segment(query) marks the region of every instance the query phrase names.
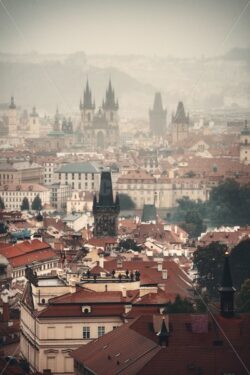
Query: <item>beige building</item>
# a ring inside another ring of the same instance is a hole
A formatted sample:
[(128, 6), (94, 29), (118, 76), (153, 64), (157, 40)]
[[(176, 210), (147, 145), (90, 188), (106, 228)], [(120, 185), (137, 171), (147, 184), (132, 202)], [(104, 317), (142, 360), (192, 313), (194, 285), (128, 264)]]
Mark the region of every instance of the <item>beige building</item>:
[(158, 178), (155, 177), (145, 171), (140, 170), (132, 171), (119, 177), (115, 186), (117, 192), (129, 195), (134, 202), (137, 208), (142, 209), (145, 204), (151, 204), (155, 203), (156, 208), (169, 208), (177, 206), (177, 200), (186, 196), (193, 200), (199, 200), (204, 201), (208, 199), (210, 189), (205, 182), (200, 179), (189, 178), (177, 179), (171, 179), (163, 176)]
[(65, 211), (67, 202), (67, 199), (71, 196), (72, 190), (70, 185), (65, 185), (57, 183), (54, 183), (50, 186), (51, 190), (51, 204), (56, 210), (61, 211)]
[[(75, 285), (79, 278), (79, 274), (68, 275), (66, 279), (56, 277), (36, 278), (32, 272), (27, 276), (28, 280), (21, 305), (21, 334), (20, 347), (21, 355), (29, 361), (32, 370), (42, 371), (48, 368), (54, 373), (60, 375), (73, 373), (73, 360), (70, 356), (71, 351), (107, 333), (124, 323), (123, 314), (129, 311), (132, 307), (132, 301), (141, 283), (135, 280), (125, 280), (121, 282), (117, 279), (104, 279), (102, 283), (87, 283), (88, 289), (83, 287), (87, 285), (83, 283), (81, 288), (77, 290)], [(127, 294), (126, 289), (130, 290)]]
[(73, 212), (80, 213), (88, 211), (92, 211), (93, 201), (93, 194), (89, 192), (79, 191), (74, 191), (71, 195), (67, 200), (67, 213), (71, 213)]
[(27, 161), (14, 162), (10, 162), (0, 163), (0, 186), (11, 184), (28, 183), (37, 183), (39, 184), (43, 182), (43, 167), (39, 164)]
[(6, 210), (20, 210), (21, 205), (25, 196), (28, 200), (31, 209), (32, 202), (38, 194), (42, 202), (42, 206), (46, 204), (50, 204), (50, 190), (42, 185), (38, 184), (33, 184), (21, 183), (23, 184), (14, 185), (16, 184), (0, 186), (0, 195), (4, 202)]

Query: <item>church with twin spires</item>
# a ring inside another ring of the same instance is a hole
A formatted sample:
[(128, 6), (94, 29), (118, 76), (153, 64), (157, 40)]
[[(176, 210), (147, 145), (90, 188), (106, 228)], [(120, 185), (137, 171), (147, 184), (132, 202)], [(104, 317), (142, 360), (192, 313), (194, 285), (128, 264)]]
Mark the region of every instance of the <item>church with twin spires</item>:
[(106, 94), (101, 106), (96, 111), (95, 103), (93, 99), (88, 80), (83, 94), (83, 97), (80, 101), (81, 120), (80, 127), (81, 140), (87, 148), (96, 150), (97, 149), (103, 149), (112, 146), (116, 146), (119, 141), (118, 109), (119, 109), (118, 101), (115, 97), (115, 93), (110, 80)]

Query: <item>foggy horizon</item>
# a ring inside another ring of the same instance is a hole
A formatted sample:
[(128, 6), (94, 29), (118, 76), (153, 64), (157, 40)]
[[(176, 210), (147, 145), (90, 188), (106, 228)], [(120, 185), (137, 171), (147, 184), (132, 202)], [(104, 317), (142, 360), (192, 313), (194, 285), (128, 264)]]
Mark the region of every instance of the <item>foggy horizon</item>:
[(234, 48), (250, 48), (249, 38), (250, 12), (249, 1), (242, 0), (238, 1), (228, 0), (214, 1), (179, 0), (174, 2), (161, 0), (153, 1), (142, 0), (134, 1), (86, 1), (74, 0), (70, 2), (63, 0), (50, 2), (46, 0), (41, 2), (26, 0), (19, 2), (15, 0), (0, 1), (0, 51), (4, 53), (24, 54), (36, 52), (40, 54), (70, 54), (83, 51), (88, 55), (138, 55), (162, 57), (190, 58), (211, 57), (221, 56)]

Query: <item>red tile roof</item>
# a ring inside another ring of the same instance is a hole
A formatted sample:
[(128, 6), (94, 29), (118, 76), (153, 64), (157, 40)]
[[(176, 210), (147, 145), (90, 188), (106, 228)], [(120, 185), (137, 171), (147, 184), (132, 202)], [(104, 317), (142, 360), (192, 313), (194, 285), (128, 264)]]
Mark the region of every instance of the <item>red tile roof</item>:
[(8, 247), (1, 248), (1, 254), (6, 257), (13, 268), (24, 266), (33, 262), (38, 262), (47, 260), (52, 259), (57, 257), (56, 253), (51, 249), (50, 245), (37, 239), (29, 241), (24, 241)]
[[(169, 315), (170, 329), (169, 345), (165, 347), (159, 345), (157, 333), (159, 329), (159, 318), (151, 315), (144, 315), (129, 323), (124, 325), (92, 342), (83, 346), (71, 353), (73, 358), (91, 371), (98, 375), (161, 375), (166, 374), (170, 375), (198, 373), (219, 375), (223, 373), (235, 373), (239, 375), (243, 375), (247, 373), (238, 357), (232, 349), (222, 332), (223, 331), (247, 367), (250, 367), (249, 349), (250, 345), (250, 314), (244, 314), (234, 319), (226, 319), (216, 315), (217, 325), (212, 317), (208, 316), (207, 332), (195, 334), (192, 330), (192, 315), (188, 314)], [(222, 343), (219, 346), (213, 343)]]
[(167, 279), (163, 279), (162, 275), (162, 271), (158, 271), (157, 266), (157, 262), (153, 261), (143, 261), (138, 258), (138, 260), (133, 260), (133, 258), (129, 261), (122, 261), (122, 264), (117, 265), (117, 260), (115, 259), (106, 261), (104, 264), (105, 269), (108, 269), (111, 273), (113, 269), (114, 270), (125, 270), (134, 271), (138, 270), (141, 274), (140, 278), (142, 286), (150, 284), (163, 285), (165, 289), (165, 293), (172, 295), (176, 295), (178, 294), (184, 297), (188, 297), (190, 293), (189, 290), (191, 288), (191, 281), (187, 274), (180, 268), (178, 264), (173, 261), (167, 260), (163, 261), (162, 265), (163, 269), (166, 269), (168, 274)]

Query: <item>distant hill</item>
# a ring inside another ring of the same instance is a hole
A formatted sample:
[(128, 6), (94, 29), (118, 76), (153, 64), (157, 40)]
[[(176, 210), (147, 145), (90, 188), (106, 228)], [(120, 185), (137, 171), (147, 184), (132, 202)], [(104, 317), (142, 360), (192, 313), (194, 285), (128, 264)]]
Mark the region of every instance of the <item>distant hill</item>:
[(40, 57), (40, 62), (37, 55), (24, 56), (23, 60), (20, 56), (10, 56), (9, 62), (4, 54), (0, 54), (0, 102), (4, 102), (8, 101), (11, 95), (15, 95), (16, 101), (19, 105), (30, 108), (34, 105), (43, 110), (54, 113), (57, 105), (61, 111), (71, 112), (78, 111), (80, 98), (83, 92), (87, 77), (88, 77), (95, 101), (97, 106), (101, 105), (108, 83), (110, 76), (122, 110), (126, 110), (126, 99), (132, 95), (140, 97), (148, 96), (152, 99), (155, 89), (152, 85), (142, 83), (128, 74), (112, 67), (99, 68), (87, 65), (83, 55), (77, 53), (66, 58), (60, 55), (58, 59), (53, 55), (50, 62), (47, 57)]
[(249, 73), (250, 61), (250, 49), (242, 49), (238, 48), (230, 51), (223, 56), (214, 58), (186, 59), (181, 59), (170, 57), (144, 56), (134, 55), (128, 56), (92, 55), (88, 56), (82, 51), (66, 55), (42, 55), (35, 52), (23, 55), (5, 54), (0, 52), (0, 103), (6, 103), (11, 95), (15, 95), (17, 104), (29, 109), (35, 104), (40, 112), (54, 113), (57, 105), (60, 111), (65, 113), (79, 113), (79, 102), (87, 77), (89, 81), (97, 107), (101, 104), (110, 76), (119, 101), (121, 117), (135, 118), (140, 117), (148, 119), (148, 110), (152, 105), (155, 91), (161, 90), (163, 98), (163, 105), (167, 107), (169, 120), (179, 100), (183, 101), (188, 111), (204, 110), (209, 112), (215, 109), (223, 110), (234, 105), (238, 108), (249, 108), (250, 77)]

